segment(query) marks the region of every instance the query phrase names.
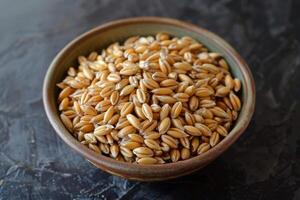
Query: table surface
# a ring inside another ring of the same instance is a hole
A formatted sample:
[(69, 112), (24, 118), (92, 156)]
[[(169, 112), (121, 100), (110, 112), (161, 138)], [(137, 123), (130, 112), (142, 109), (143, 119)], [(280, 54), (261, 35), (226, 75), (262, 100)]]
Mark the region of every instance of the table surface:
[[(300, 2), (296, 0), (276, 1), (235, 1), (231, 0), (211, 1), (185, 1), (157, 0), (149, 1), (127, 0), (121, 1), (115, 0), (89, 1), (53, 0), (49, 1), (31, 0), (21, 1), (1, 0), (0, 5), (0, 161), (0, 199), (165, 199), (295, 199), (300, 199), (300, 106), (299, 102), (300, 94), (300, 23), (299, 16)], [(243, 56), (250, 66), (256, 82), (257, 94), (257, 102), (254, 117), (247, 131), (229, 150), (203, 170), (181, 178), (164, 182), (144, 183), (130, 181), (110, 175), (94, 167), (73, 151), (56, 135), (45, 115), (42, 102), (42, 82), (49, 64), (58, 51), (72, 39), (93, 27), (112, 20), (141, 15), (171, 17), (191, 22), (214, 32), (226, 39)]]

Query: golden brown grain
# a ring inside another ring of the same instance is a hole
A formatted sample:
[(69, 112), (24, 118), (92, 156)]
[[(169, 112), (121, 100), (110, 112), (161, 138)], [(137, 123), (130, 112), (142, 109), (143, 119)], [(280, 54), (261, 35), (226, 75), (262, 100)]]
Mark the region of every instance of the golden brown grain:
[(175, 138), (182, 138), (190, 136), (183, 131), (179, 129), (175, 129), (175, 128), (171, 130), (171, 128), (167, 133), (167, 134)]
[(195, 123), (195, 127), (199, 129), (201, 133), (205, 136), (211, 136), (212, 132), (210, 129), (210, 128), (203, 124), (199, 123)]
[(134, 104), (131, 102), (126, 102), (122, 107), (121, 111), (120, 109), (120, 114), (123, 118), (124, 117), (132, 112), (133, 108), (134, 108)]
[(158, 130), (160, 134), (162, 134), (166, 133), (169, 129), (171, 125), (171, 121), (170, 118), (166, 117), (168, 118), (165, 118), (163, 119), (158, 127)]
[(156, 140), (152, 139), (145, 139), (144, 142), (146, 145), (148, 147), (154, 150), (160, 150), (161, 149), (158, 142)]
[(95, 129), (94, 128), (93, 124), (85, 124), (87, 125), (83, 125), (80, 129), (80, 131), (84, 132), (85, 133), (91, 132)]
[(115, 127), (115, 129), (119, 130), (125, 127), (130, 125), (130, 124), (126, 118), (119, 118), (119, 119)]
[(228, 95), (231, 90), (229, 87), (225, 87), (221, 86), (221, 87), (217, 89), (216, 94), (216, 96), (220, 97), (224, 97)]
[(209, 88), (205, 87), (201, 87), (197, 89), (196, 88), (195, 94), (196, 96), (201, 97), (207, 97), (214, 94), (214, 91)]
[(185, 120), (188, 125), (194, 125), (195, 121), (195, 120), (194, 116), (190, 113), (189, 112), (185, 112)]
[(173, 93), (173, 91), (169, 88), (156, 88), (158, 89), (154, 89), (151, 91), (153, 94), (160, 95), (168, 95)]
[(142, 106), (142, 111), (145, 117), (150, 121), (154, 120), (153, 119), (153, 113), (151, 108), (148, 104), (144, 103)]
[(150, 148), (146, 147), (139, 147), (134, 149), (133, 148), (133, 152), (137, 157), (141, 158), (146, 157), (152, 157), (154, 154), (152, 150)]
[(211, 146), (212, 147), (213, 147), (217, 144), (219, 143), (220, 138), (218, 133), (217, 132), (213, 132), (212, 136), (210, 138), (209, 142)]
[(88, 134), (84, 134), (84, 139), (89, 143), (96, 144), (97, 142), (97, 140), (95, 136), (91, 133), (86, 133)]
[(137, 98), (138, 100), (141, 104), (146, 102), (146, 98), (147, 98), (145, 91), (141, 89), (137, 89), (136, 92)]
[(110, 101), (112, 105), (116, 105), (118, 103), (119, 99), (120, 96), (118, 91), (114, 91), (114, 93), (113, 91), (110, 97)]
[(182, 148), (181, 151), (181, 158), (182, 160), (186, 160), (186, 159), (190, 158), (190, 150), (186, 148)]
[(215, 116), (223, 118), (228, 118), (228, 114), (221, 108), (217, 106), (214, 107), (209, 110), (215, 115), (213, 116)]
[(168, 135), (162, 135), (161, 138), (163, 142), (169, 146), (169, 147), (174, 148), (176, 149), (178, 146), (178, 142), (179, 144), (178, 140)]
[(241, 83), (239, 79), (235, 78), (234, 81), (234, 91), (237, 92), (239, 91), (241, 87)]
[(203, 143), (201, 144), (200, 144), (197, 150), (197, 153), (200, 154), (207, 152), (210, 148), (210, 145), (207, 143)]
[(118, 156), (119, 152), (119, 146), (117, 144), (113, 144), (115, 145), (110, 146), (111, 157), (116, 158)]
[(185, 125), (187, 126), (184, 126), (185, 131), (192, 136), (201, 136), (202, 134), (202, 132), (197, 128), (193, 126)]
[(146, 133), (149, 132), (150, 132), (157, 128), (157, 121), (155, 120), (151, 121), (147, 120), (145, 120), (142, 127), (142, 132)]
[(170, 155), (172, 162), (177, 162), (180, 158), (180, 151), (177, 149), (172, 149), (170, 153)]
[(107, 123), (112, 117), (115, 111), (115, 108), (112, 106), (110, 106), (108, 110), (105, 112), (103, 120), (103, 123)]
[(133, 134), (128, 134), (128, 139), (129, 137), (131, 141), (142, 143), (144, 142), (144, 140), (142, 136), (138, 134), (132, 133)]
[(125, 86), (122, 90), (121, 89), (120, 96), (124, 96), (128, 95), (133, 91), (135, 87), (131, 85), (129, 85)]
[(172, 104), (176, 102), (177, 101), (174, 97), (162, 95), (156, 95), (156, 97), (161, 103), (166, 104)]
[(241, 88), (241, 81), (231, 74), (227, 62), (219, 53), (211, 52), (202, 44), (187, 36), (181, 38), (171, 37), (166, 33), (159, 33), (155, 36), (141, 37), (136, 36), (128, 38), (123, 44), (115, 43), (103, 49), (102, 53), (92, 52), (86, 57), (78, 56), (78, 68), (70, 67), (64, 80), (56, 85), (60, 88), (57, 102), (61, 120), (65, 126), (74, 136), (79, 141), (95, 152), (104, 154), (119, 161), (134, 162), (140, 164), (160, 164), (174, 162), (187, 159), (198, 154), (202, 154), (215, 146), (230, 133), (232, 126), (237, 118), (242, 105), (239, 95)]
[(60, 93), (58, 99), (60, 101), (69, 96), (70, 96), (70, 95), (73, 91), (73, 89), (72, 88), (68, 86), (69, 87), (64, 88)]
[(68, 109), (69, 102), (69, 98), (67, 97), (65, 98), (61, 101), (61, 102), (59, 106), (59, 110), (62, 111)]
[(100, 148), (102, 152), (102, 153), (107, 154), (111, 153), (110, 152), (110, 146), (107, 144), (100, 143), (102, 144), (100, 144)]
[(183, 107), (181, 102), (176, 102), (173, 106), (171, 110), (171, 117), (173, 118), (177, 118), (181, 112), (182, 111), (182, 107)]
[(123, 156), (128, 157), (132, 157), (133, 155), (132, 151), (129, 149), (123, 146), (120, 146), (120, 151)]
[(145, 139), (156, 139), (160, 138), (161, 135), (157, 132), (153, 131), (148, 131), (150, 132), (145, 132), (143, 136), (144, 136)]
[(118, 136), (119, 138), (123, 138), (132, 133), (135, 133), (136, 131), (135, 127), (134, 127), (130, 125), (129, 125), (127, 126), (126, 126), (120, 130), (119, 129)]
[(200, 142), (200, 141), (199, 137), (194, 137), (191, 141), (191, 152), (194, 153), (196, 152), (199, 146)]
[(239, 98), (231, 91), (229, 95), (229, 98), (234, 110), (235, 111), (239, 111), (241, 107), (241, 103)]
[(90, 149), (97, 153), (101, 153), (101, 151), (99, 147), (100, 146), (94, 145), (96, 144), (89, 143), (88, 146)]
[(160, 115), (160, 119), (161, 121), (167, 117), (168, 116), (171, 109), (170, 105), (168, 104), (166, 104), (161, 107)]
[(221, 125), (218, 125), (216, 129), (217, 133), (218, 133), (223, 136), (226, 137), (228, 134), (227, 130)]
[(137, 163), (144, 165), (155, 164), (159, 161), (155, 158), (149, 157), (143, 157), (145, 158), (141, 158), (137, 160)]
[(96, 127), (94, 130), (94, 135), (99, 136), (103, 136), (109, 133), (113, 128), (113, 126), (111, 125), (103, 125)]
[(60, 117), (63, 123), (67, 129), (71, 132), (73, 132), (73, 126), (72, 122), (66, 115), (62, 114), (61, 113)]
[(132, 141), (124, 141), (120, 143), (120, 145), (129, 149), (132, 150), (141, 146), (141, 143), (136, 142)]
[(182, 130), (184, 129), (183, 125), (180, 119), (172, 119), (172, 124), (173, 126)]

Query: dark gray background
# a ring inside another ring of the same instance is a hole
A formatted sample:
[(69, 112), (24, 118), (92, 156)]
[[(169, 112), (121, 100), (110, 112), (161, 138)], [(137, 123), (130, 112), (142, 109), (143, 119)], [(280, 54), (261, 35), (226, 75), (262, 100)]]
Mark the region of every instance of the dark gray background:
[[(0, 0), (0, 7), (0, 199), (165, 199), (275, 199), (296, 200), (300, 199), (300, 88), (300, 29), (300, 5), (298, 0), (275, 1), (271, 0), (237, 1), (230, 0), (212, 1), (154, 0), (150, 1), (138, 0), (64, 0), (43, 1), (39, 0)], [(242, 137), (223, 155), (204, 169), (191, 175), (177, 179), (159, 183), (143, 183), (128, 181), (108, 174), (97, 169), (73, 151), (59, 139), (47, 120), (42, 103), (42, 82), (49, 64), (57, 52), (72, 39), (91, 28), (114, 19), (142, 15), (166, 16), (188, 21), (208, 29), (220, 35), (235, 47), (250, 65), (256, 82), (257, 94), (256, 110), (250, 126)]]

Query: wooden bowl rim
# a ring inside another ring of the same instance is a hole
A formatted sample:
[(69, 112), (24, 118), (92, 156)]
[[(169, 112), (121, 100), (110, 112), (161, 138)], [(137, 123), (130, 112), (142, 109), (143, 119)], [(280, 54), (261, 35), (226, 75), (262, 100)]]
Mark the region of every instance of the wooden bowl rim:
[[(48, 119), (58, 135), (60, 136), (63, 141), (80, 154), (96, 165), (104, 166), (115, 171), (121, 171), (120, 174), (123, 172), (127, 174), (141, 174), (146, 173), (150, 174), (153, 172), (163, 174), (171, 171), (182, 170), (188, 166), (191, 168), (195, 169), (202, 163), (206, 161), (212, 160), (223, 152), (236, 141), (245, 130), (249, 124), (254, 111), (255, 103), (255, 84), (250, 69), (244, 60), (230, 45), (217, 35), (205, 29), (189, 23), (174, 19), (158, 17), (136, 17), (112, 21), (96, 27), (84, 33), (73, 40), (64, 47), (56, 56), (50, 65), (44, 80), (43, 91), (43, 100), (44, 106)], [(202, 154), (183, 161), (172, 163), (152, 165), (142, 165), (124, 162), (115, 160), (106, 156), (97, 154), (80, 143), (73, 137), (63, 125), (59, 118), (57, 108), (53, 109), (49, 104), (51, 97), (48, 90), (51, 84), (51, 79), (52, 75), (59, 63), (68, 52), (78, 44), (85, 41), (89, 37), (109, 29), (124, 25), (137, 24), (146, 24), (151, 23), (175, 26), (181, 28), (200, 34), (208, 38), (220, 47), (223, 48), (227, 55), (231, 57), (236, 62), (245, 82), (244, 89), (245, 101), (243, 102), (243, 112), (241, 112), (239, 117), (242, 117), (230, 132), (227, 137), (222, 140), (217, 146)]]

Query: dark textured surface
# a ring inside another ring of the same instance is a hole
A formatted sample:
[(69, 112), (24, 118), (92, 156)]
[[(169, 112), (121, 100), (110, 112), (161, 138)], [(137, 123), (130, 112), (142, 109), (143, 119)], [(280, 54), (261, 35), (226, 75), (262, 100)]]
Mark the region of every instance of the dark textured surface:
[[(172, 1), (104, 0), (50, 1), (30, 0), (22, 1), (0, 0), (0, 150), (0, 199), (172, 199), (291, 199), (296, 200), (300, 199), (300, 100), (300, 24), (299, 15), (300, 4), (298, 0), (272, 1), (234, 1), (230, 0), (212, 1)], [(105, 173), (97, 169), (74, 152), (58, 138), (48, 121), (44, 112), (42, 102), (42, 83), (47, 67), (57, 52), (68, 42), (78, 35), (95, 26), (114, 19), (141, 15), (166, 16), (185, 20), (206, 28), (222, 36), (237, 49), (250, 65), (256, 82), (257, 92), (257, 103), (254, 117), (245, 134), (221, 157), (204, 169), (192, 175), (161, 183), (143, 183), (128, 181)]]

